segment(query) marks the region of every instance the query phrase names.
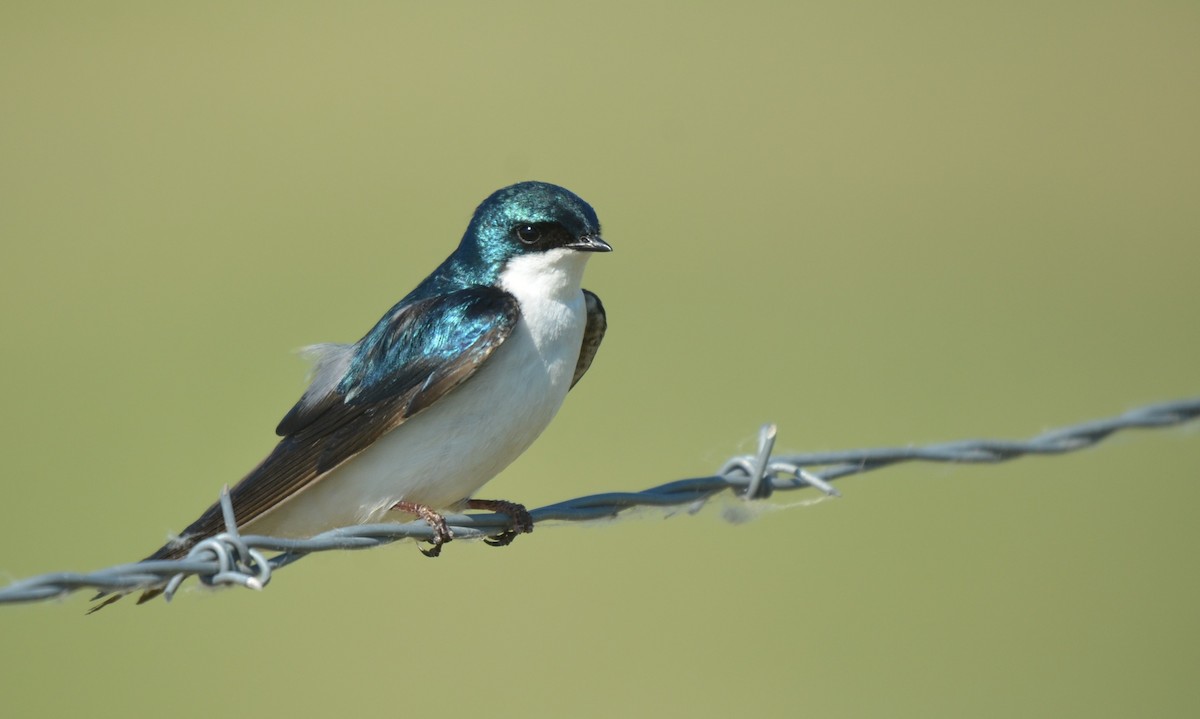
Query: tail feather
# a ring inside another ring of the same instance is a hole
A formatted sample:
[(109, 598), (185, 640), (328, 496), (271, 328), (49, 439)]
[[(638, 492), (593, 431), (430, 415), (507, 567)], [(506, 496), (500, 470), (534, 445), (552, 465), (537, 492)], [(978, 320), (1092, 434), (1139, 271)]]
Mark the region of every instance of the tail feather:
[(102, 602), (91, 607), (86, 614), (90, 615), (122, 599), (126, 595), (122, 594), (117, 594), (109, 596), (104, 593), (100, 593), (93, 597), (91, 601), (98, 601), (107, 596), (107, 598)]
[[(175, 560), (184, 559), (197, 542), (197, 538), (184, 536), (167, 543), (141, 561)], [(130, 592), (120, 592), (116, 593), (102, 592), (92, 597), (91, 601), (99, 603), (91, 607), (86, 614), (90, 615), (120, 600), (126, 596), (139, 590), (134, 590)], [(139, 605), (151, 600), (163, 594), (165, 587), (165, 583), (160, 586), (154, 586), (143, 590), (141, 596), (136, 600)]]

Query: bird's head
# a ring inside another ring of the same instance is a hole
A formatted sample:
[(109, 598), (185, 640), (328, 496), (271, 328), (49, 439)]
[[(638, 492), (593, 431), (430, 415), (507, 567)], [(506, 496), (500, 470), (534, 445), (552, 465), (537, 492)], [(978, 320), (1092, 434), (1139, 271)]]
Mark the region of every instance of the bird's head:
[(611, 247), (600, 237), (600, 225), (595, 212), (589, 204), (565, 188), (542, 182), (522, 182), (499, 190), (484, 200), (476, 210), (460, 245), (459, 253), (470, 257), (493, 281), (515, 260), (550, 265), (583, 265), (590, 253), (611, 251)]

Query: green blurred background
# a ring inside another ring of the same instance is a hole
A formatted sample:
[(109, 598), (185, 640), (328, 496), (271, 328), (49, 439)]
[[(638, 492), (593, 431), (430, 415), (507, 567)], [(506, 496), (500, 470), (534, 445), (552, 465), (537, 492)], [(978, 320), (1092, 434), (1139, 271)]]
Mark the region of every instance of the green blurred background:
[[(0, 324), (1, 573), (12, 579), (53, 570), (89, 570), (140, 557), (186, 523), (270, 449), (274, 425), (301, 391), (306, 368), (289, 350), (318, 341), (353, 341), (453, 248), (475, 204), (497, 187), (526, 178), (562, 183), (594, 204), (616, 253), (593, 259), (585, 284), (604, 298), (612, 327), (597, 362), (542, 440), (485, 492), (532, 505), (712, 472), (729, 455), (750, 450), (760, 422), (779, 422), (781, 449), (818, 450), (987, 437), (1013, 438), (1197, 391), (1200, 236), (1200, 6), (1193, 2), (918, 3), (392, 3), (25, 3), (0, 5)], [(85, 619), (85, 598), (0, 609), (0, 690), (6, 715), (343, 716), (731, 716), (1195, 716), (1200, 709), (1197, 563), (1200, 437), (1194, 428), (1124, 434), (1090, 452), (991, 467), (908, 465), (841, 482), (845, 498), (730, 525), (719, 513), (543, 529), (503, 551), (465, 542), (430, 562), (409, 545), (312, 558), (278, 575), (265, 593), (184, 591), (173, 604), (122, 604)]]

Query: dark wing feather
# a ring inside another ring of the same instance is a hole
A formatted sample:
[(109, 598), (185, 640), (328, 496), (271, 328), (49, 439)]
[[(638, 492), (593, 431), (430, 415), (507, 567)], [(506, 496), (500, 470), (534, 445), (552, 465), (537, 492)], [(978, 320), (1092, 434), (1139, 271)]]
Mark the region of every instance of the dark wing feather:
[(605, 310), (598, 296), (585, 289), (584, 293), (587, 313), (587, 319), (580, 352), (572, 381), (572, 388), (576, 385), (589, 368), (603, 339), (607, 326)]
[[(496, 288), (475, 287), (396, 307), (356, 347), (344, 377), (325, 397), (303, 399), (280, 423), (281, 440), (269, 456), (232, 489), (230, 495), (238, 525), (246, 524), (369, 447), (372, 443), (468, 379), (510, 334), (520, 316), (516, 298)], [(221, 507), (216, 503), (182, 533), (181, 541), (168, 543), (149, 559), (181, 558), (198, 541), (224, 530)]]

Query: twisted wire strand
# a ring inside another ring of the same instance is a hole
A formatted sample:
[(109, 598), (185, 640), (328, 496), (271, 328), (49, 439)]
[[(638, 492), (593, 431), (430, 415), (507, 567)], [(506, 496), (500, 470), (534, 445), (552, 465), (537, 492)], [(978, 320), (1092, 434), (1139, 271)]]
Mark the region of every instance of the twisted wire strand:
[[(1178, 425), (1200, 418), (1200, 397), (1144, 406), (1107, 419), (1095, 420), (1048, 431), (1027, 440), (966, 440), (915, 447), (875, 448), (772, 456), (777, 428), (766, 424), (760, 432), (757, 453), (732, 458), (713, 476), (677, 480), (637, 492), (612, 492), (579, 497), (530, 511), (535, 524), (550, 521), (586, 521), (613, 517), (630, 508), (698, 505), (726, 490), (749, 501), (767, 499), (773, 492), (812, 488), (831, 496), (839, 494), (829, 483), (843, 477), (909, 461), (968, 463), (998, 463), (1029, 455), (1054, 455), (1090, 448), (1117, 431), (1136, 428), (1153, 429)], [(90, 573), (54, 572), (18, 581), (0, 590), (0, 603), (33, 602), (55, 598), (86, 587), (112, 594), (165, 585), (164, 595), (169, 600), (184, 579), (195, 575), (205, 585), (237, 585), (260, 591), (270, 580), (272, 572), (315, 552), (373, 548), (403, 539), (432, 540), (433, 530), (425, 521), (348, 526), (306, 539), (286, 539), (237, 533), (227, 487), (221, 498), (227, 531), (198, 544), (185, 559), (145, 561), (119, 565)], [(508, 527), (510, 519), (502, 514), (446, 514), (447, 523), (456, 539), (484, 538)], [(264, 552), (278, 552), (268, 558)]]

